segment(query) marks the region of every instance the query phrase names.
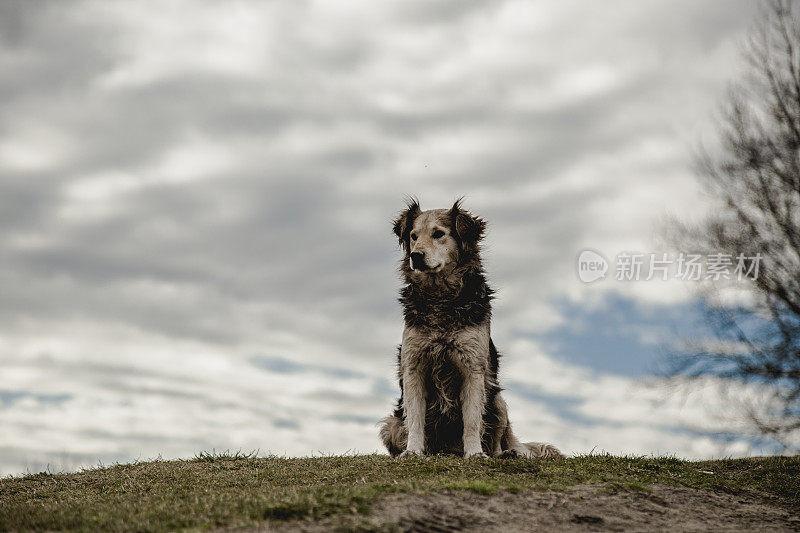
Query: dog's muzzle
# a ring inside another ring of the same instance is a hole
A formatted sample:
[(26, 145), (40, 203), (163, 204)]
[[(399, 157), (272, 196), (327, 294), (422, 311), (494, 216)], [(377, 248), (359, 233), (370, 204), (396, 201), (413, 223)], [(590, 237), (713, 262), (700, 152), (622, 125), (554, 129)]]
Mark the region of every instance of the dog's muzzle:
[(424, 253), (416, 252), (412, 252), (410, 255), (411, 264), (411, 268), (415, 270), (424, 271), (429, 269), (425, 261)]

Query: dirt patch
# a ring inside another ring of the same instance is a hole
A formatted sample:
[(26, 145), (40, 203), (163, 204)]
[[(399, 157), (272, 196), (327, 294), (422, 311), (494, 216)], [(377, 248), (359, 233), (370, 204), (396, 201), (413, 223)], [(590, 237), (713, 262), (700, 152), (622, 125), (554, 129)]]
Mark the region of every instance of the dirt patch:
[(800, 531), (800, 515), (758, 499), (684, 487), (654, 485), (650, 492), (630, 491), (610, 491), (606, 486), (584, 485), (570, 488), (569, 492), (503, 492), (493, 495), (482, 495), (469, 492), (442, 491), (425, 495), (393, 495), (376, 503), (369, 514), (355, 522), (333, 523), (329, 521), (274, 524), (279, 529), (310, 531), (327, 531), (331, 529), (353, 529), (413, 532), (449, 532), (453, 531), (504, 532), (542, 530), (547, 531), (641, 531), (645, 530), (688, 531)]
[(607, 488), (589, 485), (575, 487), (567, 493), (548, 492), (501, 493), (490, 496), (467, 493), (443, 492), (427, 495), (398, 495), (390, 497), (376, 504), (368, 518), (369, 523), (375, 526), (394, 524), (401, 531), (515, 531), (536, 530), (583, 531), (666, 530), (695, 531), (722, 530), (744, 530), (753, 531), (800, 530), (800, 517), (786, 510), (755, 499), (689, 488), (659, 485), (653, 486), (651, 492), (609, 492)]

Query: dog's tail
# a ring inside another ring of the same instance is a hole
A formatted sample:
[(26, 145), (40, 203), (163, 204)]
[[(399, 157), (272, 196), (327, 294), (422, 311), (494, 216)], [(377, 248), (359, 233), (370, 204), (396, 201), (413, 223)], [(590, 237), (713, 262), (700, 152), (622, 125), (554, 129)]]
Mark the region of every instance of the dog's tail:
[(546, 443), (534, 442), (523, 443), (524, 445), (529, 451), (529, 457), (554, 458), (562, 458), (565, 456), (554, 446)]
[(407, 430), (401, 418), (397, 416), (388, 416), (381, 421), (382, 425), (380, 431), (380, 437), (389, 452), (393, 456), (397, 456), (405, 450), (407, 445)]

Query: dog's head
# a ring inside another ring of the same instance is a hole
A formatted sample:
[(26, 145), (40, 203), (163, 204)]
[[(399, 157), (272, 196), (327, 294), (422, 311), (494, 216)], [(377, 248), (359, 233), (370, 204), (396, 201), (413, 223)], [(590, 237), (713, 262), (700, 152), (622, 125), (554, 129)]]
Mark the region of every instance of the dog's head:
[(412, 199), (394, 223), (394, 232), (405, 252), (403, 271), (412, 278), (417, 279), (449, 273), (458, 266), (478, 258), (479, 244), (485, 229), (485, 222), (461, 208), (461, 200), (456, 201), (450, 209), (439, 209), (422, 211), (417, 201)]

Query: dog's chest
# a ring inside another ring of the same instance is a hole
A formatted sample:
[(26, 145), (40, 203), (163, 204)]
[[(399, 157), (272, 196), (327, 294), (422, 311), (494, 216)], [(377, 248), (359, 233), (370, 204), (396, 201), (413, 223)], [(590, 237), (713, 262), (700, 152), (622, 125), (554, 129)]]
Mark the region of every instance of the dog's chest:
[(445, 331), (407, 326), (404, 332), (401, 353), (401, 366), (410, 370), (428, 374), (454, 371), (462, 375), (474, 372), (485, 372), (489, 356), (489, 325), (487, 321), (479, 325), (467, 327), (452, 331)]

